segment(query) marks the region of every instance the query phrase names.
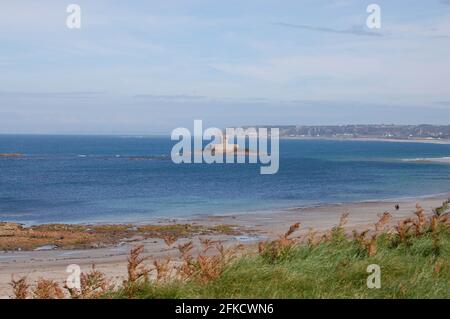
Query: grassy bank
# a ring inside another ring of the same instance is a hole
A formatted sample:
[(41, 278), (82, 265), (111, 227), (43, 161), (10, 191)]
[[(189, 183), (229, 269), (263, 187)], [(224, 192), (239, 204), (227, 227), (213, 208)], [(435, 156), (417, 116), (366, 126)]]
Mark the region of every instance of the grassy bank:
[[(282, 258), (273, 262), (260, 255), (242, 257), (226, 267), (218, 278), (205, 283), (195, 280), (185, 282), (177, 281), (166, 283), (153, 283), (145, 285), (133, 293), (131, 297), (144, 298), (295, 298), (450, 298), (450, 274), (449, 270), (450, 252), (449, 231), (442, 231), (439, 236), (441, 241), (438, 253), (433, 242), (435, 240), (431, 234), (412, 239), (409, 243), (396, 246), (385, 236), (376, 240), (377, 254), (369, 257), (355, 241), (339, 240), (319, 244), (313, 247), (306, 245), (293, 248)], [(381, 269), (381, 289), (368, 289), (366, 283), (369, 274), (366, 270), (369, 264), (378, 264)], [(115, 297), (128, 297), (127, 291), (123, 291)]]
[[(373, 230), (369, 229), (360, 233), (353, 232), (352, 236), (346, 235), (343, 227), (346, 221), (346, 216), (341, 217), (340, 225), (317, 239), (313, 231), (299, 240), (295, 240), (295, 232), (299, 225), (293, 225), (288, 232), (275, 241), (267, 243), (260, 243), (258, 254), (246, 254), (227, 261), (227, 257), (219, 250), (218, 258), (206, 257), (206, 261), (188, 259), (185, 264), (192, 264), (193, 269), (198, 269), (186, 281), (176, 280), (166, 280), (162, 277), (160, 282), (143, 284), (131, 293), (124, 289), (112, 296), (119, 297), (148, 298), (450, 298), (450, 235), (449, 218), (444, 213), (447, 208), (447, 202), (429, 217), (425, 217), (423, 210), (419, 206), (415, 217), (402, 221), (392, 230), (381, 230), (389, 218), (388, 214), (383, 214)], [(373, 289), (367, 287), (367, 267), (372, 264), (379, 265), (381, 270), (381, 287)]]
[[(306, 235), (296, 236), (299, 224), (292, 225), (287, 232), (274, 241), (259, 243), (258, 250), (250, 250), (239, 247), (225, 247), (221, 244), (207, 239), (202, 240), (203, 249), (194, 255), (192, 242), (167, 242), (171, 246), (176, 246), (181, 254), (178, 260), (154, 260), (151, 268), (141, 256), (143, 246), (133, 249), (128, 260), (128, 279), (119, 287), (111, 287), (104, 275), (94, 270), (81, 276), (81, 290), (69, 290), (73, 298), (358, 298), (450, 298), (450, 221), (447, 202), (428, 215), (418, 206), (414, 217), (398, 222), (395, 227), (386, 227), (391, 217), (389, 213), (384, 213), (373, 227), (363, 231), (350, 233), (345, 228), (347, 216), (343, 215), (338, 226), (325, 233), (317, 233), (311, 229)], [(32, 292), (24, 279), (13, 283), (15, 297), (54, 297), (57, 283), (46, 281)], [(381, 270), (380, 279), (381, 287), (369, 289), (367, 285), (368, 276), (367, 266), (377, 264)], [(151, 272), (155, 275), (152, 281), (148, 278)], [(63, 293), (56, 289), (59, 298)]]

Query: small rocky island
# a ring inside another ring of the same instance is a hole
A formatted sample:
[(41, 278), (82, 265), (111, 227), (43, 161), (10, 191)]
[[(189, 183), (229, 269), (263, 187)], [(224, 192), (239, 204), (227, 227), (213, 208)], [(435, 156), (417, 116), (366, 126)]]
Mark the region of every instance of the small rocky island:
[(12, 158), (23, 157), (23, 154), (19, 153), (0, 153), (0, 158)]

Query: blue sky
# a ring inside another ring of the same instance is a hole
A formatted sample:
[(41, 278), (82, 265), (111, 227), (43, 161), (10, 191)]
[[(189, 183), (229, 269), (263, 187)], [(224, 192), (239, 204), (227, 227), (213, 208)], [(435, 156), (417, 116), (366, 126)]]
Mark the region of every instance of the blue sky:
[[(34, 133), (167, 134), (178, 126), (192, 127), (194, 119), (204, 119), (205, 125), (221, 127), (239, 125), (266, 124), (424, 123), (449, 124), (450, 113), (450, 0), (410, 1), (313, 0), (279, 1), (249, 0), (205, 1), (201, 0), (155, 1), (23, 1), (4, 0), (0, 12), (0, 133)], [(381, 6), (382, 28), (376, 31), (366, 28), (366, 7), (373, 2)], [(80, 4), (82, 11), (80, 30), (66, 28), (66, 7), (71, 3)]]

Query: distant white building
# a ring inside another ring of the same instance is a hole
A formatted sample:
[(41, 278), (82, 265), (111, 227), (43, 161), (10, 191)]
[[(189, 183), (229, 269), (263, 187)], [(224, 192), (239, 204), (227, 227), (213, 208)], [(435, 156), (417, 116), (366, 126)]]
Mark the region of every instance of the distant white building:
[(211, 150), (215, 155), (216, 151), (218, 153), (226, 154), (224, 153), (235, 153), (238, 151), (239, 147), (237, 144), (229, 144), (226, 136), (224, 136), (223, 139), (222, 143), (214, 144), (216, 145), (212, 146), (212, 150)]

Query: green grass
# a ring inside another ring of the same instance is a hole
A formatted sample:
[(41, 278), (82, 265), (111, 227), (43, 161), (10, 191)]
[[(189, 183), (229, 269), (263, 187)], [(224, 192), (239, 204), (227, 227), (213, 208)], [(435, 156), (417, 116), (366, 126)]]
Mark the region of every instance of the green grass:
[[(313, 246), (302, 244), (288, 249), (280, 256), (273, 260), (262, 254), (247, 255), (234, 260), (226, 265), (220, 277), (204, 284), (194, 279), (186, 281), (171, 281), (167, 283), (149, 283), (138, 288), (131, 297), (136, 298), (450, 298), (450, 233), (447, 227), (433, 233), (428, 232), (420, 236), (412, 236), (405, 244), (385, 234), (377, 237), (377, 253), (370, 258), (357, 242), (338, 233), (333, 236), (332, 240)], [(381, 268), (381, 289), (367, 289), (366, 281), (369, 274), (366, 270), (369, 264), (378, 264)], [(117, 298), (128, 297), (123, 290), (112, 294)], [(436, 244), (438, 238), (438, 249)]]

